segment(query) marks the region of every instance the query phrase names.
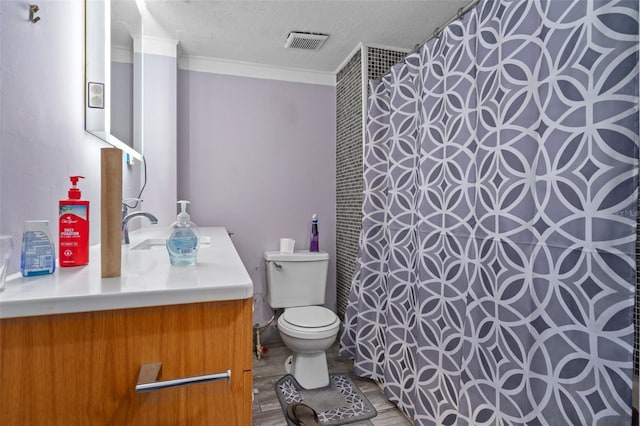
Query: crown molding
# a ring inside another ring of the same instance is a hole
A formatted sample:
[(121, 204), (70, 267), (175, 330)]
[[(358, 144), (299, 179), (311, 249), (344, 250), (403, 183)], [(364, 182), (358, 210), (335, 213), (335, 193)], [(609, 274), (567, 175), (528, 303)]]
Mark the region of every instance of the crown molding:
[(178, 67), (184, 70), (227, 75), (231, 75), (263, 79), (267, 79), (320, 85), (335, 86), (335, 74), (330, 72), (321, 72), (298, 69), (292, 69), (262, 65), (248, 62), (234, 61), (216, 58), (193, 56), (182, 56), (178, 58)]
[(111, 62), (125, 63), (129, 63), (129, 64), (133, 63), (133, 51), (129, 48), (121, 46), (112, 45), (111, 50)]
[(134, 37), (134, 52), (139, 53), (150, 54), (162, 56), (166, 56), (176, 58), (177, 56), (177, 52), (178, 40), (160, 38), (156, 37), (145, 36), (143, 37)]

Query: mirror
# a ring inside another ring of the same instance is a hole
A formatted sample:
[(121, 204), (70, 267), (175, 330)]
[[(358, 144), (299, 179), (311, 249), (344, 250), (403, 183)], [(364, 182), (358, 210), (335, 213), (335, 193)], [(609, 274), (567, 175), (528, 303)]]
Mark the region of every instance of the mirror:
[(85, 130), (108, 143), (122, 150), (131, 157), (142, 161), (140, 132), (141, 122), (135, 118), (141, 116), (141, 87), (140, 80), (142, 61), (142, 20), (135, 0), (85, 0), (85, 8)]

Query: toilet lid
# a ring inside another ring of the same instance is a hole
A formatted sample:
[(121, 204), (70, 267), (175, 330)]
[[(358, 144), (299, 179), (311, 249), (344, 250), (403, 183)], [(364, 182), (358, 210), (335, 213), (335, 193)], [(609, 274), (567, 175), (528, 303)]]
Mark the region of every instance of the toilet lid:
[(333, 325), (336, 321), (337, 317), (331, 310), (320, 306), (307, 306), (305, 307), (295, 307), (286, 309), (282, 315), (284, 320), (289, 323), (299, 327), (315, 328)]

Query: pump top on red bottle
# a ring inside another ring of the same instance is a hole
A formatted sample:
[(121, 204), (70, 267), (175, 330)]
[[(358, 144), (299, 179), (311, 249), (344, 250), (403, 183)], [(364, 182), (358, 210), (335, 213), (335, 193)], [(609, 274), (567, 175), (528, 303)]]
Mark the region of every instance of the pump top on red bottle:
[(80, 199), (81, 197), (81, 192), (76, 186), (79, 179), (84, 179), (84, 176), (70, 176), (70, 180), (72, 184), (72, 188), (69, 189), (68, 194), (69, 199)]

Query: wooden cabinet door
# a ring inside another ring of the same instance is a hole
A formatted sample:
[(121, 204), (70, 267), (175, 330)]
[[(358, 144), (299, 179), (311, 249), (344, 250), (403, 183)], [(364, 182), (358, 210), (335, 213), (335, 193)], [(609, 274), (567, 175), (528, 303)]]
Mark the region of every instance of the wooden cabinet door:
[[(0, 425), (203, 425), (251, 425), (251, 386), (247, 386), (246, 374), (251, 374), (251, 300), (217, 302), (9, 319), (0, 320)], [(221, 381), (140, 393), (134, 391), (141, 365), (162, 362), (160, 380), (164, 380), (231, 371), (230, 382)]]

